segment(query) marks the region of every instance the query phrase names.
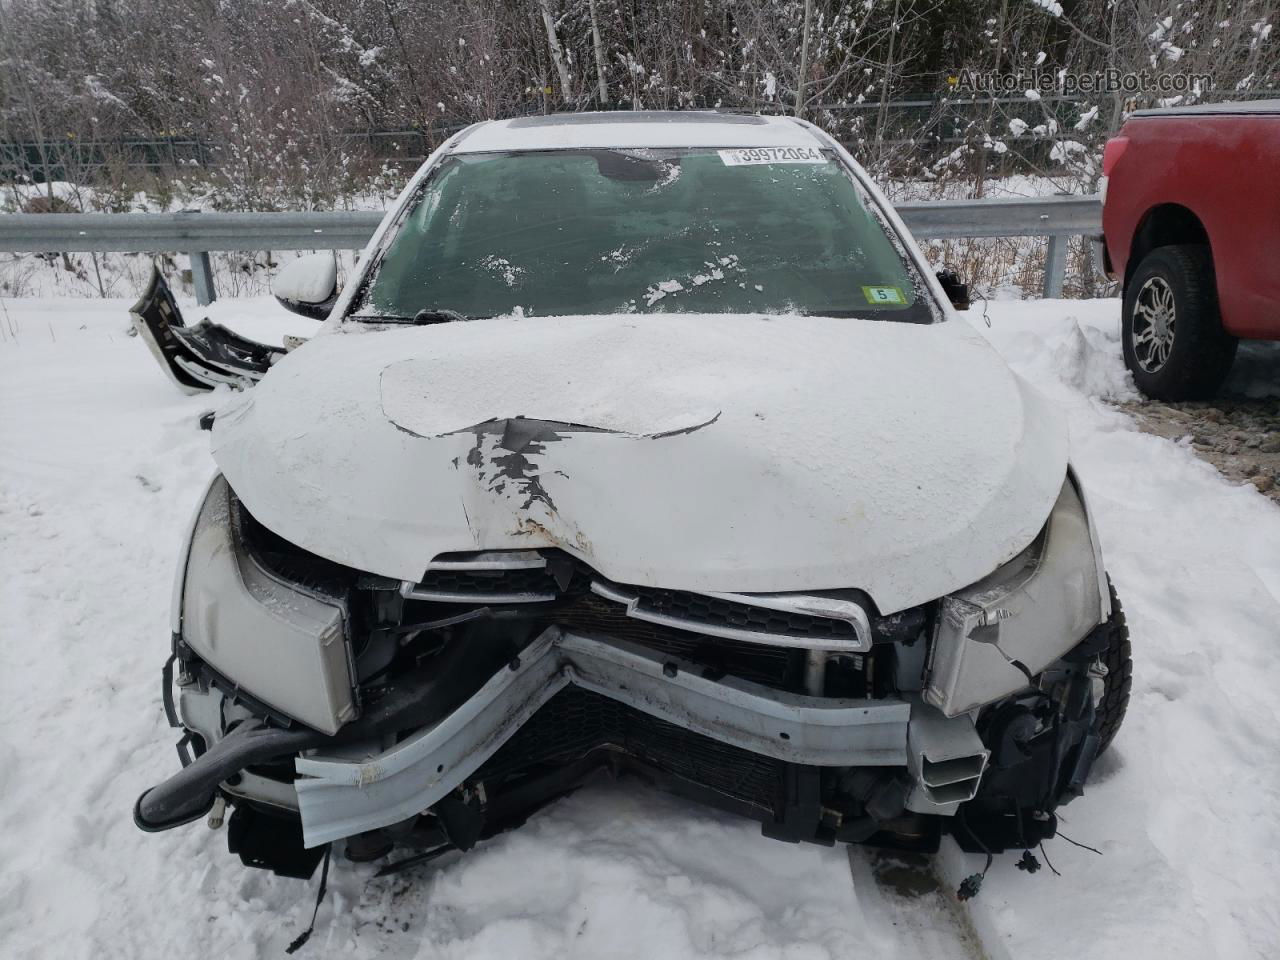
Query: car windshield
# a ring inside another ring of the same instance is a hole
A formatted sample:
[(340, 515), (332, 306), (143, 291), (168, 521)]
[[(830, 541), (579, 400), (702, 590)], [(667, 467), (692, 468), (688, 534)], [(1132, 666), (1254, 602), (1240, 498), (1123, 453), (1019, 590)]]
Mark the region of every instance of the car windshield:
[(720, 313), (797, 313), (923, 322), (935, 320), (928, 293), (901, 249), (891, 241), (872, 204), (834, 154), (812, 147), (726, 150), (569, 150), (451, 155), (440, 164), (418, 192), (355, 302), (354, 319), (429, 321), (513, 314), (551, 315), (665, 312)]

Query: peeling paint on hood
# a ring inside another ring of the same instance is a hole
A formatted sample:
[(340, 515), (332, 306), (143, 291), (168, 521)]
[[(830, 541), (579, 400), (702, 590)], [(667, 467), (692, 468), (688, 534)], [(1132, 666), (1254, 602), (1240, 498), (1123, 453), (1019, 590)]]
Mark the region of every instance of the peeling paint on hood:
[(235, 410), (219, 416), (212, 433), (216, 461), (256, 519), (301, 547), (370, 573), (417, 581), (433, 556), (450, 551), (561, 546), (617, 582), (691, 590), (746, 592), (861, 588), (888, 614), (973, 583), (1026, 546), (1042, 526), (1062, 485), (1067, 453), (1065, 430), (1053, 406), (1011, 372), (980, 336), (961, 320), (932, 325), (806, 317), (658, 314), (552, 318), (506, 318), (317, 338), (283, 358)]

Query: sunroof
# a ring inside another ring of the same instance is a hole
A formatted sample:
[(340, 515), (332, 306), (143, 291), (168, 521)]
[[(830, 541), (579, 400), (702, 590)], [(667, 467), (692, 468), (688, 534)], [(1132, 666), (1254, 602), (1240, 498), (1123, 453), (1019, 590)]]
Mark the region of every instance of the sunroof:
[(752, 115), (724, 114), (707, 111), (621, 111), (615, 112), (564, 113), (515, 118), (507, 124), (510, 129), (562, 125), (581, 125), (631, 123), (698, 123), (752, 125), (763, 125), (766, 121), (761, 117)]

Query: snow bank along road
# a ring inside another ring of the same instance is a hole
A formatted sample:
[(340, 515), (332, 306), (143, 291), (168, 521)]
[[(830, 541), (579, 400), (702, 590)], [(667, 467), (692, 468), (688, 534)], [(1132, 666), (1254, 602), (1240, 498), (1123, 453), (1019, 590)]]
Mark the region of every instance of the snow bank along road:
[[(180, 530), (212, 465), (195, 420), (212, 400), (179, 396), (139, 341), (126, 337), (126, 301), (0, 301), (0, 957), (276, 956), (309, 919), (315, 886), (247, 870), (225, 852), (223, 836), (198, 825), (151, 837), (136, 831), (129, 816), (136, 795), (177, 763), (159, 702), (159, 666), (166, 653), (169, 592)], [(979, 897), (963, 910), (990, 958), (1237, 959), (1280, 955), (1280, 509), (1248, 485), (1228, 482), (1184, 445), (1142, 433), (1107, 401), (1134, 399), (1121, 367), (1115, 301), (993, 303), (988, 335), (1017, 369), (1068, 408), (1074, 452), (1134, 637), (1135, 682), (1129, 720), (1085, 797), (1064, 809), (1063, 831), (1103, 856), (1054, 840), (1045, 849), (1060, 875), (1017, 871), (1014, 855), (997, 860)], [(385, 880), (338, 860), (310, 952), (313, 956), (544, 957), (943, 958), (973, 952), (941, 896), (904, 901), (867, 878), (885, 863), (864, 852), (785, 845), (759, 837), (757, 828), (623, 783), (585, 790), (459, 860)], [(261, 338), (311, 326), (259, 300), (216, 303), (217, 317)], [(949, 887), (981, 864), (947, 847), (938, 862)]]

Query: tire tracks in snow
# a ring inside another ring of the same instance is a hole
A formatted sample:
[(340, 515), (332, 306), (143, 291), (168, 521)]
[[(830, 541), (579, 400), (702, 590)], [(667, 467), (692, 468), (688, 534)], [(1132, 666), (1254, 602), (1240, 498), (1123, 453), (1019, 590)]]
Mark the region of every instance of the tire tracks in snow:
[(920, 958), (924, 960), (1008, 960), (1007, 952), (988, 952), (971, 920), (967, 906), (957, 901), (936, 857), (849, 845), (847, 850), (854, 893), (865, 917), (882, 931), (885, 938), (899, 945), (893, 958)]

